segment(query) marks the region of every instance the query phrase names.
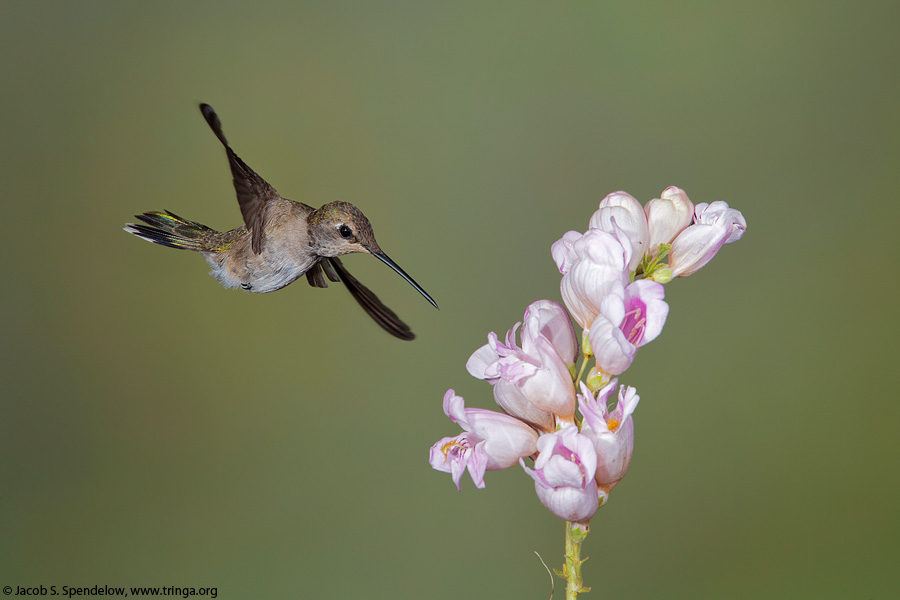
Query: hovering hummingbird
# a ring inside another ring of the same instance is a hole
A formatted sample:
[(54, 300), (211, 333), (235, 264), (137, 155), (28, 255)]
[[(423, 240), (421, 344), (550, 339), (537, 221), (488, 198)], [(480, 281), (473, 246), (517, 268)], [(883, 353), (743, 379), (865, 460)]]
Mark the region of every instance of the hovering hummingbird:
[(347, 202), (331, 202), (316, 209), (306, 204), (284, 198), (234, 153), (223, 134), (219, 118), (210, 105), (200, 103), (200, 111), (226, 151), (244, 224), (229, 231), (221, 232), (166, 211), (153, 211), (134, 216), (147, 225), (127, 223), (124, 230), (145, 240), (172, 248), (190, 250), (201, 253), (212, 268), (211, 273), (226, 289), (239, 287), (254, 293), (265, 293), (281, 289), (305, 274), (310, 286), (322, 288), (328, 287), (326, 277), (333, 282), (342, 281), (359, 304), (387, 332), (403, 340), (411, 340), (415, 337), (409, 327), (373, 293), (348, 272), (338, 257), (349, 253), (367, 253), (379, 259), (406, 280), (436, 308), (437, 304), (410, 276), (382, 251), (375, 238), (370, 222), (356, 206)]

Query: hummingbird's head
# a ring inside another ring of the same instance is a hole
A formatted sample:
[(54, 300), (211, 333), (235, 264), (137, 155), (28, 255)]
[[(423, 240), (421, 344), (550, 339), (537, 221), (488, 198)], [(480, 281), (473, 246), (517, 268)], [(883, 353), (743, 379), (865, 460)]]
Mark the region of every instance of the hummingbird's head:
[(362, 253), (375, 254), (382, 252), (375, 239), (370, 222), (360, 210), (349, 202), (331, 202), (315, 210), (309, 217), (309, 244), (318, 256), (333, 257), (353, 253)]
[(351, 253), (367, 253), (379, 259), (407, 281), (437, 309), (437, 304), (410, 276), (382, 251), (375, 239), (370, 223), (363, 213), (352, 204), (345, 202), (331, 202), (315, 210), (308, 218), (309, 244), (318, 257), (334, 257)]

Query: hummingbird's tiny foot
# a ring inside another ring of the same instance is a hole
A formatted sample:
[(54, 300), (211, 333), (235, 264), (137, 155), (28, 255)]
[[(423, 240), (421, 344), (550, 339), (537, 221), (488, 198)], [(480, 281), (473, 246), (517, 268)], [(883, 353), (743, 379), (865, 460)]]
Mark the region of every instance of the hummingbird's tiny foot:
[(252, 289), (252, 285), (249, 283), (241, 283), (241, 287), (246, 291), (251, 291)]

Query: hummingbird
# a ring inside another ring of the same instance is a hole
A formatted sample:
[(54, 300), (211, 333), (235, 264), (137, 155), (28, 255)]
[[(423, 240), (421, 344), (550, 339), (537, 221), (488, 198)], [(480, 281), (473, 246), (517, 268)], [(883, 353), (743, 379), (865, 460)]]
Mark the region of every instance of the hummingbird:
[(168, 247), (200, 252), (212, 268), (210, 274), (226, 288), (240, 288), (252, 293), (267, 293), (281, 289), (304, 275), (311, 287), (328, 288), (326, 278), (333, 282), (343, 282), (353, 297), (376, 323), (392, 335), (403, 340), (411, 340), (415, 337), (410, 328), (370, 290), (349, 273), (338, 257), (350, 253), (370, 254), (386, 264), (415, 288), (429, 303), (438, 308), (433, 298), (381, 249), (375, 238), (371, 224), (362, 211), (349, 202), (330, 202), (316, 209), (304, 203), (286, 199), (235, 154), (223, 133), (220, 119), (209, 104), (200, 104), (200, 110), (210, 128), (225, 148), (244, 225), (221, 232), (168, 211), (152, 211), (134, 216), (145, 224), (126, 223), (124, 230), (145, 240)]

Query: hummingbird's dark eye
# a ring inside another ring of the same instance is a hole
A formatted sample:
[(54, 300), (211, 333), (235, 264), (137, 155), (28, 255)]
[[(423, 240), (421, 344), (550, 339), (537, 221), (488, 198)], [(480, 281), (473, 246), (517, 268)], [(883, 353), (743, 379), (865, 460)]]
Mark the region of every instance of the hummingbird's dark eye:
[(339, 232), (341, 236), (345, 239), (349, 239), (354, 236), (350, 227), (346, 225), (341, 225), (339, 228)]

